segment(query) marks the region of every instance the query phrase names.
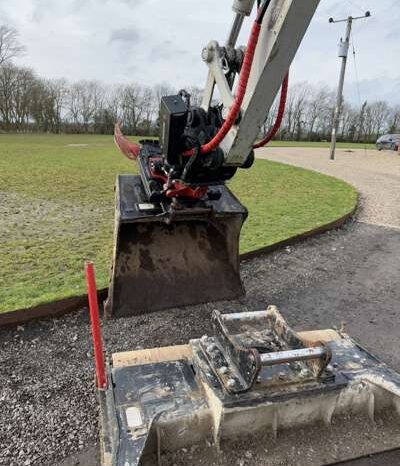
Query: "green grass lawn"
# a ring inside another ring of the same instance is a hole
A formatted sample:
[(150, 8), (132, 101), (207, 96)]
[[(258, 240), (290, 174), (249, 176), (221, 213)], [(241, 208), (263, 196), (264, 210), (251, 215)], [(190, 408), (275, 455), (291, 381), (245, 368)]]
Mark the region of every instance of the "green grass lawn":
[[(114, 195), (113, 190), (116, 174), (136, 171), (136, 166), (118, 153), (110, 136), (40, 136), (0, 135), (0, 312), (31, 306), (63, 297), (84, 293), (83, 264), (85, 259), (95, 260), (99, 288), (107, 286), (113, 237)], [(352, 209), (356, 201), (356, 193), (353, 188), (341, 181), (301, 169), (259, 159), (250, 171), (241, 170), (229, 185), (249, 210), (250, 214), (241, 236), (241, 251), (243, 252), (274, 243), (336, 219)]]

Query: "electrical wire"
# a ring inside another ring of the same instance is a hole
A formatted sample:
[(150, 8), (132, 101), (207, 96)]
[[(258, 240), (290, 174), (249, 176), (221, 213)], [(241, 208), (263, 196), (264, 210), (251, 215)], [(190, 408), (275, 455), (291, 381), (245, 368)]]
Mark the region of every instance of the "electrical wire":
[[(361, 111), (362, 107), (361, 100), (361, 96), (359, 78), (358, 68), (357, 64), (355, 46), (354, 35), (352, 30), (351, 32), (351, 41), (352, 47), (353, 63), (356, 81), (356, 85), (358, 101), (359, 106)], [(366, 156), (367, 154), (367, 147), (365, 142), (364, 144), (364, 150)], [(362, 129), (360, 125), (360, 132), (361, 130)]]
[(361, 96), (359, 82), (358, 72), (356, 58), (355, 44), (353, 30), (351, 33), (351, 40), (353, 59), (353, 63), (356, 81), (356, 86), (358, 101), (358, 102), (361, 107)]

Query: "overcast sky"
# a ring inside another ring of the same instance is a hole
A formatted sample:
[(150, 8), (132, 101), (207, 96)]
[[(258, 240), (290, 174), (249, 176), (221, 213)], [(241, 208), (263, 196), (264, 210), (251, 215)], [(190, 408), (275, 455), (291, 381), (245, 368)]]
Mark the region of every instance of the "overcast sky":
[[(178, 88), (190, 85), (202, 86), (205, 81), (206, 69), (200, 58), (201, 49), (212, 38), (224, 43), (232, 19), (231, 0), (0, 0), (0, 22), (14, 25), (20, 32), (22, 41), (27, 47), (27, 54), (17, 62), (33, 67), (40, 75), (47, 77), (65, 77), (70, 80), (95, 79), (110, 83), (134, 81), (143, 84), (169, 83)], [(355, 21), (353, 32), (361, 98), (371, 100), (386, 99), (400, 103), (400, 0), (322, 0), (292, 67), (291, 82), (306, 81), (336, 86), (340, 63), (337, 57), (337, 43), (345, 31), (345, 23), (328, 24), (328, 17), (340, 18), (359, 15), (371, 9), (371, 19)], [(358, 103), (355, 68), (351, 54), (344, 96), (354, 102)], [(243, 30), (240, 43), (245, 43), (247, 30)]]

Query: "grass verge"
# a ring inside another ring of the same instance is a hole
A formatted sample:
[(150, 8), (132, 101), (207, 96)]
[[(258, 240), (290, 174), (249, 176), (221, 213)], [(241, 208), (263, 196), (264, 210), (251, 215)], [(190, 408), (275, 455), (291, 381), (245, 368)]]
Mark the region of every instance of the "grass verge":
[[(136, 171), (135, 165), (123, 158), (116, 150), (110, 136), (43, 136), (1, 135), (0, 140), (0, 313), (84, 293), (83, 260), (90, 259), (95, 261), (99, 288), (107, 285), (113, 237), (114, 195), (113, 190), (116, 174)], [(339, 180), (302, 169), (258, 159), (251, 171), (240, 170), (230, 184), (231, 188), (249, 210), (249, 217), (244, 227), (241, 239), (241, 253), (268, 245), (330, 222), (344, 215), (354, 207), (357, 193), (351, 186)]]

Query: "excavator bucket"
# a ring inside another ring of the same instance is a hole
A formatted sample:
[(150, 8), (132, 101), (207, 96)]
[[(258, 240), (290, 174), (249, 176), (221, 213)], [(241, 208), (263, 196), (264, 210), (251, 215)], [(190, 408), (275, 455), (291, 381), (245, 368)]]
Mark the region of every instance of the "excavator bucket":
[(200, 207), (181, 208), (171, 210), (171, 206), (161, 203), (153, 204), (149, 203), (140, 176), (122, 175), (117, 177), (116, 190), (116, 209), (114, 247), (108, 298), (105, 308), (107, 317), (121, 317), (140, 314), (178, 306), (202, 303), (210, 301), (235, 299), (244, 293), (239, 273), (239, 238), (242, 225), (247, 216), (247, 210), (224, 185), (215, 188), (222, 194), (219, 199), (204, 202)]

